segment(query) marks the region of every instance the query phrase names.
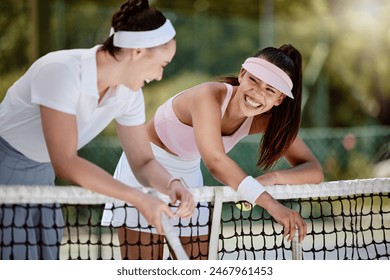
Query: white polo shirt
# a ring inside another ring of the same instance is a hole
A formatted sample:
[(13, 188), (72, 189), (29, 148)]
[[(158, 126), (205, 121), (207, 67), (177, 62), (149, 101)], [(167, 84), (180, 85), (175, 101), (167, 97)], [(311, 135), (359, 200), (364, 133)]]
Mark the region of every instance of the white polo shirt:
[(50, 160), (43, 133), (39, 106), (43, 105), (62, 112), (75, 115), (77, 120), (78, 136), (78, 150), (85, 145), (96, 136), (114, 119), (122, 125), (133, 126), (145, 123), (145, 106), (142, 90), (135, 92), (122, 85), (110, 88), (99, 104), (98, 103), (96, 52), (99, 46), (89, 49), (64, 50), (50, 53), (37, 60), (23, 76), (10, 87), (4, 99), (0, 105), (0, 136), (21, 153), (33, 160), (40, 162), (49, 162)]

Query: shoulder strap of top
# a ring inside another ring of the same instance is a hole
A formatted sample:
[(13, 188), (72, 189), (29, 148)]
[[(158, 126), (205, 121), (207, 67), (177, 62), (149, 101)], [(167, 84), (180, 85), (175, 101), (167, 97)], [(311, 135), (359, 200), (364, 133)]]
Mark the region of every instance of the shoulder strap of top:
[(221, 107), (221, 111), (222, 115), (223, 116), (226, 110), (233, 93), (233, 86), (229, 84), (225, 83), (223, 84), (225, 84), (227, 89), (227, 93), (225, 98)]

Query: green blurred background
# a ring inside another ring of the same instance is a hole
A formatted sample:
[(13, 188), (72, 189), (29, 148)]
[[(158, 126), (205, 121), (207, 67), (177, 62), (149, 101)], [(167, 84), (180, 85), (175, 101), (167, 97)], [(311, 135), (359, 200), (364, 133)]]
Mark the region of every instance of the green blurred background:
[[(291, 43), (302, 52), (304, 67), (304, 86), (303, 115), (300, 134), (322, 163), (327, 181), (334, 180), (390, 176), (390, 78), (390, 27), (390, 1), (384, 0), (218, 0), (156, 0), (149, 3), (161, 10), (173, 23), (177, 32), (177, 52), (173, 61), (167, 67), (162, 81), (148, 84), (144, 89), (148, 119), (152, 116), (158, 106), (175, 93), (198, 83), (212, 80), (223, 75), (238, 74), (243, 61), (263, 47)], [(94, 0), (24, 0), (12, 1), (0, 0), (0, 93), (0, 102), (9, 86), (21, 76), (34, 60), (50, 51), (73, 48), (89, 48), (104, 41), (109, 32), (111, 16), (124, 1)], [(101, 135), (80, 151), (81, 155), (95, 162), (112, 173), (121, 152), (112, 124)], [(251, 175), (262, 174), (255, 166), (259, 136), (250, 136), (240, 142), (229, 154)], [(214, 180), (203, 166), (206, 185), (219, 185)], [(282, 159), (274, 168), (288, 167)]]

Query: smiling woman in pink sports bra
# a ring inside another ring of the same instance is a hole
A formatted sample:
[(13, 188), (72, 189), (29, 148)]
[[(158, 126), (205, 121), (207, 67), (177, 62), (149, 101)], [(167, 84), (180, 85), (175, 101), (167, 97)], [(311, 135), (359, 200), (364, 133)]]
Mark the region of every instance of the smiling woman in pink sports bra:
[[(204, 187), (200, 164), (201, 159), (214, 177), (223, 184), (230, 186), (239, 193), (243, 200), (259, 205), (268, 211), (271, 216), (284, 227), (284, 233), (291, 241), (298, 227), (300, 241), (306, 236), (306, 224), (298, 213), (284, 206), (269, 195), (263, 185), (317, 183), (324, 179), (320, 164), (298, 135), (300, 120), (302, 81), (302, 60), (299, 51), (290, 45), (284, 45), (279, 48), (265, 48), (252, 57), (245, 60), (237, 77), (227, 77), (221, 82), (207, 82), (188, 89), (172, 97), (159, 107), (153, 119), (146, 124), (155, 158), (175, 177), (182, 178), (190, 188)], [(162, 257), (163, 244), (159, 242), (163, 237), (150, 228), (141, 216), (138, 221), (135, 208), (107, 205), (102, 221), (103, 224), (122, 227), (118, 230), (123, 258), (140, 259), (158, 259)], [(249, 134), (262, 134), (259, 150), (258, 166), (266, 170), (270, 169), (280, 158), (285, 157), (290, 164), (291, 169), (272, 171), (255, 178), (249, 176), (226, 154), (238, 141)], [(181, 219), (180, 235), (185, 248), (192, 259), (207, 259), (208, 249), (208, 227), (209, 209), (203, 205), (199, 205), (191, 219)], [(114, 176), (129, 185), (143, 187), (137, 181), (130, 168), (124, 155), (119, 162)], [(156, 245), (142, 246), (137, 243), (141, 235), (141, 243), (148, 244), (152, 241)], [(172, 224), (178, 224), (178, 219)]]

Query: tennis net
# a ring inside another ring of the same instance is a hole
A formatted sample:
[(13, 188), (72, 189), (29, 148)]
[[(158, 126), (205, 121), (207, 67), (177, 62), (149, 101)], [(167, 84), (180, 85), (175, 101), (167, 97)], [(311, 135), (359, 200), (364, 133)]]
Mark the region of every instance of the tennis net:
[[(265, 211), (257, 205), (247, 212), (237, 207), (241, 199), (231, 187), (210, 186), (191, 190), (197, 202), (205, 202), (210, 209), (210, 218), (206, 226), (210, 227), (209, 242), (209, 259), (235, 259), (239, 260), (252, 259), (284, 260), (301, 258), (305, 260), (376, 259), (390, 259), (390, 178), (365, 179), (325, 182), (318, 184), (294, 185), (281, 185), (266, 187), (269, 193), (286, 206), (299, 212), (306, 221), (308, 228), (307, 236), (299, 246), (295, 246), (283, 236), (283, 228)], [(33, 205), (37, 207), (60, 206), (64, 216), (63, 237), (60, 246), (60, 259), (120, 259), (120, 246), (117, 236), (117, 228), (101, 226), (100, 222), (105, 203), (118, 201), (76, 186), (0, 186), (0, 214), (9, 209), (26, 205)], [(0, 216), (0, 246), (12, 246), (12, 242), (3, 240), (1, 230), (13, 225), (5, 224), (4, 217)], [(28, 225), (17, 226), (28, 229)], [(294, 252), (294, 247), (301, 251)]]

